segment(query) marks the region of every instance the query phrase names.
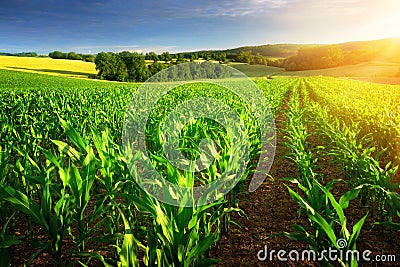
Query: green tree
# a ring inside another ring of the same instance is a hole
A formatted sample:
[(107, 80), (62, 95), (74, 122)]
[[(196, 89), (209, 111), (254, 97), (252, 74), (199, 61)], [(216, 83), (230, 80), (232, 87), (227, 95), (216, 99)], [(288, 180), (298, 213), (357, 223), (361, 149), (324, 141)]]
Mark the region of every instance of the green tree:
[(95, 59), (96, 70), (98, 71), (98, 78), (103, 79), (117, 81), (126, 81), (128, 77), (127, 69), (125, 64), (121, 57), (115, 54), (110, 52), (106, 53), (102, 52), (98, 53)]
[(93, 55), (87, 54), (85, 55), (80, 55), (82, 56), (82, 60), (88, 62), (94, 62), (95, 60), (95, 56)]
[(202, 56), (203, 59), (207, 61), (209, 61), (211, 59), (211, 55), (207, 53), (203, 53)]
[(169, 52), (163, 52), (160, 56), (160, 60), (167, 62), (169, 62), (173, 59), (172, 58)]
[(190, 61), (192, 62), (198, 59), (199, 57), (197, 53), (191, 53), (190, 56)]
[(240, 52), (240, 53), (238, 57), (239, 62), (243, 62), (249, 64), (253, 64), (254, 62), (254, 55), (253, 55), (248, 51), (244, 51)]
[[(324, 46), (308, 47), (303, 47), (299, 48), (297, 54), (288, 58), (284, 60), (284, 65), (287, 70), (304, 70), (319, 69), (335, 67), (343, 64), (344, 60), (343, 50), (337, 45), (322, 45)], [(295, 67), (295, 69), (292, 68)]]
[(143, 54), (140, 54), (136, 52), (132, 53), (125, 51), (119, 54), (125, 63), (128, 73), (128, 81), (142, 82), (146, 80), (149, 76), (150, 74), (148, 68), (147, 69), (145, 58)]
[(153, 62), (157, 62), (159, 59), (158, 55), (154, 52), (148, 52), (147, 54), (146, 52), (145, 59), (148, 60), (152, 60)]
[(221, 52), (221, 53), (217, 55), (217, 59), (221, 64), (221, 62), (225, 62), (227, 57), (227, 56), (225, 52)]
[(71, 52), (67, 53), (66, 57), (67, 59), (76, 60), (82, 60), (82, 59), (81, 55), (77, 54), (74, 52)]
[(60, 59), (64, 58), (64, 53), (60, 51), (54, 51), (49, 53), (49, 57), (55, 59)]
[(267, 62), (265, 57), (258, 53), (257, 54), (254, 59), (256, 64), (262, 65), (266, 65)]
[(177, 58), (176, 63), (178, 64), (186, 62), (186, 60), (184, 56), (184, 54), (180, 53), (178, 55), (177, 53)]
[(212, 53), (211, 54), (211, 59), (218, 60), (218, 55), (214, 52)]
[(153, 62), (155, 63), (148, 65), (149, 75), (153, 75), (161, 71), (166, 68), (166, 65), (162, 63), (157, 62)]

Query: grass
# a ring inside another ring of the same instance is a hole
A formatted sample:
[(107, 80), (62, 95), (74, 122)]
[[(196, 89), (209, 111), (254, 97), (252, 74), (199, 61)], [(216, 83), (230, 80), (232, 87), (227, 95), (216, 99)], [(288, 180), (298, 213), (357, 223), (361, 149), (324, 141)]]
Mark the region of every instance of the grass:
[(97, 74), (94, 63), (79, 61), (81, 60), (60, 60), (48, 58), (17, 57), (11, 56), (0, 56), (0, 69), (16, 70), (20, 71), (54, 75), (57, 76), (62, 76), (80, 78), (88, 78), (93, 75)]

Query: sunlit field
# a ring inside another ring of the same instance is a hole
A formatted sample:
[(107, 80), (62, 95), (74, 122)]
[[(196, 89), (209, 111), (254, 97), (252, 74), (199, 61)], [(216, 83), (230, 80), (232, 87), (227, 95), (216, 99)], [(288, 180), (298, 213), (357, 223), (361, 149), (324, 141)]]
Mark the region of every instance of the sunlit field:
[[(0, 236), (3, 241), (0, 252), (13, 263), (24, 262), (37, 266), (53, 263), (61, 264), (85, 262), (89, 265), (156, 266), (160, 261), (162, 266), (185, 266), (176, 263), (184, 261), (190, 266), (198, 264), (209, 266), (219, 261), (218, 257), (213, 257), (220, 239), (227, 234), (234, 235), (232, 218), (245, 217), (241, 205), (251, 177), (260, 147), (257, 124), (248, 108), (236, 95), (214, 87), (193, 85), (176, 89), (164, 96), (151, 113), (146, 130), (146, 139), (149, 155), (157, 171), (166, 179), (186, 184), (190, 187), (219, 179), (229, 165), (231, 149), (229, 138), (216, 122), (200, 119), (183, 127), (180, 148), (190, 157), (197, 158), (200, 139), (208, 138), (217, 141), (215, 161), (203, 171), (194, 173), (179, 171), (165, 159), (161, 128), (168, 113), (178, 102), (196, 96), (213, 97), (227, 103), (239, 113), (250, 136), (250, 159), (243, 176), (234, 189), (215, 202), (202, 206), (176, 208), (149, 196), (137, 185), (129, 170), (121, 141), (121, 133), (127, 106), (140, 84), (132, 83), (103, 82), (5, 70), (0, 70), (1, 121), (0, 136)], [(272, 169), (280, 169), (265, 184), (269, 190), (279, 190), (270, 186), (273, 182), (282, 188), (278, 193), (287, 195), (273, 203), (284, 213), (296, 217), (296, 208), (303, 218), (293, 226), (291, 221), (284, 223), (294, 229), (279, 228), (275, 234), (301, 240), (309, 247), (319, 251), (337, 246), (338, 240), (345, 240), (350, 245), (345, 249), (372, 248), (363, 240), (383, 238), (386, 251), (393, 253), (398, 248), (389, 241), (398, 236), (400, 198), (395, 180), (397, 171), (399, 130), (398, 98), (400, 86), (373, 85), (365, 82), (347, 81), (331, 78), (295, 78), (254, 79), (277, 118), (279, 148)], [(283, 161), (285, 157), (297, 170), (290, 173)], [(272, 196), (265, 188), (260, 190), (263, 198)], [(342, 266), (350, 266), (355, 261), (344, 261)], [(250, 228), (252, 221), (244, 221), (245, 226)], [(280, 225), (279, 221), (271, 221), (272, 225)], [(48, 62), (59, 62), (54, 60), (43, 59)], [(325, 164), (332, 162), (328, 170)], [(151, 92), (146, 97), (153, 98)]]
[(59, 76), (63, 76), (83, 78), (87, 78), (97, 74), (95, 68), (95, 64), (90, 62), (84, 62), (80, 60), (62, 60), (47, 58), (21, 57), (9, 56), (0, 56), (0, 68), (3, 69), (16, 70), (21, 71), (38, 73), (54, 75)]
[(20, 1), (3, 1), (0, 11), (0, 266), (127, 267), (247, 267), (265, 266), (328, 267), (400, 266), (400, 0), (301, 1), (297, 0), (167, 1), (122, 0), (118, 1)]

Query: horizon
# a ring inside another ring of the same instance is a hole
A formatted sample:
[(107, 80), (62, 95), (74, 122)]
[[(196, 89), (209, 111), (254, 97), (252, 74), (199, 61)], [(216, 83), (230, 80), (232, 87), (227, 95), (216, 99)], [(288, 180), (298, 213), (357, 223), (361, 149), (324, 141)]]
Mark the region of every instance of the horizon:
[(72, 51), (85, 54), (95, 54), (101, 51), (119, 52), (124, 51), (148, 52), (153, 51), (159, 54), (165, 51), (173, 53), (207, 50), (223, 50), (246, 46), (254, 46), (270, 44), (331, 44), (396, 38), (400, 36), (400, 20), (396, 17), (400, 10), (400, 3), (395, 0), (371, 1), (354, 0), (350, 1), (337, 0), (326, 3), (314, 0), (310, 1), (298, 0), (282, 0), (220, 1), (216, 3), (209, 0), (200, 3), (192, 0), (176, 1), (167, 0), (159, 1), (114, 1), (92, 0), (86, 2), (72, 1), (35, 1), (20, 0), (2, 5), (0, 23), (0, 53), (34, 52), (45, 54), (57, 50), (65, 52)]
[[(227, 48), (215, 49), (210, 48), (210, 49), (191, 50), (177, 51), (172, 54), (187, 53), (192, 53), (204, 51), (218, 51), (231, 50), (243, 47), (254, 47), (268, 45), (336, 45), (348, 43), (367, 42), (373, 41), (394, 40), (398, 40), (400, 43), (400, 37), (396, 36), (394, 37), (390, 37), (378, 39), (356, 40), (346, 41), (338, 43), (289, 43), (285, 42), (279, 43), (269, 43), (250, 45), (245, 45), (237, 47), (231, 47)], [(72, 52), (77, 52), (70, 50), (61, 51), (56, 49), (45, 53), (37, 53), (37, 51), (15, 51), (9, 52), (0, 50), (0, 54), (2, 53), (6, 54), (31, 53), (33, 52), (38, 54), (40, 56), (48, 55), (48, 53), (56, 51), (65, 52), (63, 53)], [(99, 51), (92, 54), (95, 55), (101, 52), (115, 52), (117, 53), (125, 51), (132, 52), (145, 53), (150, 52), (154, 52), (154, 50), (147, 50), (143, 51), (137, 50), (119, 50), (115, 51)], [(160, 54), (163, 52), (172, 52), (167, 50), (164, 50), (156, 54)], [(79, 54), (85, 54), (84, 52)], [(89, 54), (91, 53), (86, 53)]]

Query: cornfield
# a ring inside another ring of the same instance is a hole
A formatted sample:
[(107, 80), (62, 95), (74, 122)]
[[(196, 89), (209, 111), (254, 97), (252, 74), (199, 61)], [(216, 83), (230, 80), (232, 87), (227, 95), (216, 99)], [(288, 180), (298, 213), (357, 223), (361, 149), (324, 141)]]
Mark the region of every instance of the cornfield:
[[(229, 232), (233, 213), (243, 214), (238, 197), (247, 190), (246, 186), (255, 171), (261, 148), (260, 126), (243, 99), (219, 87), (195, 83), (178, 87), (163, 97), (150, 113), (145, 132), (147, 152), (152, 165), (162, 177), (170, 182), (187, 187), (207, 184), (219, 179), (230, 166), (235, 149), (227, 131), (213, 120), (200, 118), (180, 128), (179, 148), (186, 158), (195, 159), (201, 156), (201, 139), (212, 139), (216, 145), (208, 148), (215, 160), (200, 171), (181, 171), (169, 161), (163, 151), (166, 137), (162, 133), (162, 125), (176, 106), (186, 100), (202, 97), (217, 99), (231, 107), (244, 122), (243, 130), (249, 138), (248, 160), (239, 181), (229, 193), (203, 205), (169, 205), (149, 195), (136, 183), (134, 176), (143, 171), (139, 168), (132, 170), (122, 143), (123, 126), (128, 105), (141, 84), (109, 83), (0, 70), (0, 122), (0, 262), (6, 267), (19, 256), (13, 254), (13, 247), (22, 245), (32, 247), (34, 252), (23, 264), (29, 265), (43, 253), (49, 254), (56, 265), (87, 266), (100, 263), (105, 266), (212, 266), (219, 260), (210, 257), (210, 250), (218, 245), (221, 234)], [(301, 240), (318, 253), (329, 247), (339, 248), (337, 240), (346, 240), (348, 250), (355, 250), (367, 217), (372, 217), (376, 224), (392, 231), (399, 231), (400, 204), (399, 187), (393, 180), (397, 173), (400, 118), (398, 102), (400, 91), (398, 86), (373, 85), (361, 82), (316, 77), (307, 78), (258, 79), (254, 81), (265, 97), (273, 114), (278, 114), (286, 98), (288, 105), (284, 130), (288, 152), (286, 156), (295, 162), (298, 171), (295, 177), (285, 179), (290, 195), (299, 205), (298, 213), (307, 215), (309, 226), (293, 225), (293, 232), (279, 233), (292, 239)], [(343, 169), (342, 181), (326, 181), (317, 168), (322, 157), (330, 157)], [(349, 227), (346, 214), (349, 203), (359, 200), (360, 205), (371, 203), (368, 211)], [(332, 195), (336, 183), (345, 183), (350, 190), (340, 196)], [(357, 266), (355, 259), (337, 260), (341, 266)], [(313, 148), (308, 140), (311, 133), (319, 138), (320, 145)], [(298, 190), (294, 190), (288, 183), (296, 185)], [(334, 264), (325, 257), (326, 264)]]
[[(182, 129), (184, 138), (180, 145), (187, 157), (195, 158), (199, 150), (197, 141), (206, 138), (214, 140), (217, 145), (215, 155), (216, 160), (203, 172), (179, 172), (163, 155), (160, 125), (174, 106), (185, 99), (202, 96), (221, 100), (233, 108), (246, 123), (246, 131), (250, 139), (249, 162), (239, 183), (226, 196), (206, 205), (189, 207), (168, 205), (148, 195), (136, 184), (123, 152), (121, 136), (126, 108), (139, 85), (132, 85), (68, 79), (2, 70), (1, 157), (2, 172), (0, 189), (1, 201), (1, 251), (2, 263), (10, 260), (10, 247), (16, 244), (30, 244), (38, 249), (27, 261), (27, 265), (43, 252), (50, 254), (57, 264), (73, 264), (90, 265), (94, 259), (106, 265), (134, 266), (141, 264), (148, 266), (208, 266), (218, 261), (209, 257), (210, 248), (218, 242), (220, 233), (229, 230), (231, 212), (243, 213), (238, 204), (237, 195), (244, 190), (244, 181), (252, 172), (260, 147), (259, 128), (245, 104), (233, 94), (214, 87), (192, 85), (180, 87), (159, 101), (150, 116), (146, 131), (149, 154), (155, 169), (170, 181), (189, 187), (218, 179), (226, 169), (231, 155), (229, 138), (219, 125), (209, 120), (200, 119), (187, 125)], [(276, 111), (282, 102), (288, 88), (277, 82), (261, 81), (260, 84), (272, 109)], [(16, 235), (20, 227), (27, 227), (26, 235)], [(45, 238), (38, 238), (35, 234), (38, 229)], [(108, 252), (106, 256), (101, 255), (104, 250)], [(68, 252), (63, 248), (68, 244)]]

